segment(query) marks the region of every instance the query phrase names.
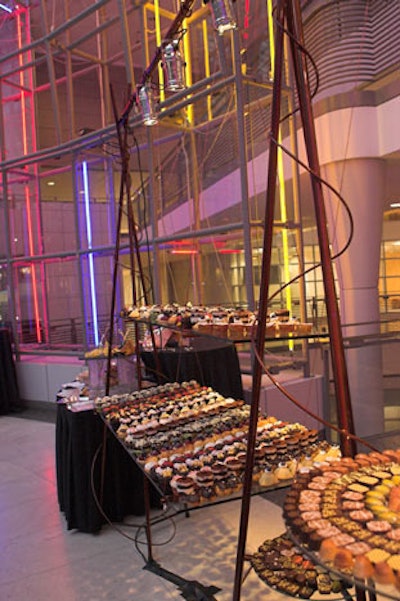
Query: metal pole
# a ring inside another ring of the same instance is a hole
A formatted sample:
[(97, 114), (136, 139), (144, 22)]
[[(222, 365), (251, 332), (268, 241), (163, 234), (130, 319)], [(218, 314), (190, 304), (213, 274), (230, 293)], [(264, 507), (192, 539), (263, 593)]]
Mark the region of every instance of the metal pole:
[[(299, 165), (293, 161), (292, 169), (293, 187), (293, 199), (295, 230), (295, 237), (297, 253), (299, 264), (299, 273), (304, 273), (305, 269), (304, 248), (304, 240), (302, 224), (302, 215), (300, 197), (300, 180)], [(307, 322), (306, 289), (306, 285), (305, 276), (302, 276), (299, 282), (300, 312), (300, 318), (303, 323)], [(296, 122), (296, 115), (294, 113), (289, 119), (289, 127), (292, 150), (294, 155), (298, 156), (298, 147), (296, 131), (297, 131)], [(303, 377), (310, 377), (310, 356), (309, 341), (308, 338), (302, 340), (301, 344), (303, 357), (305, 357), (305, 363), (303, 367)], [(289, 111), (293, 111), (295, 101), (293, 91), (288, 97), (289, 101)]]
[[(146, 127), (147, 141), (148, 170), (149, 174), (148, 181), (147, 198), (144, 184), (141, 189), (141, 193), (144, 203), (148, 204), (150, 215), (150, 223), (152, 231), (152, 257), (153, 265), (148, 264), (148, 271), (151, 284), (151, 290), (152, 302), (157, 303), (161, 303), (160, 270), (159, 251), (157, 239), (158, 237), (158, 208), (160, 204), (160, 194), (155, 194), (155, 172), (153, 146), (153, 136), (150, 127)], [(145, 286), (144, 280), (141, 285)], [(143, 225), (147, 228), (147, 223)], [(161, 173), (158, 175), (161, 177)], [(156, 201), (158, 204), (156, 207)]]
[(152, 538), (151, 523), (151, 517), (150, 513), (151, 507), (149, 482), (147, 476), (143, 473), (144, 498), (145, 509), (146, 521), (146, 534), (148, 549), (148, 553), (147, 558), (148, 562), (152, 562), (153, 560)]
[(114, 263), (111, 301), (109, 325), (109, 346), (107, 356), (107, 366), (106, 377), (105, 394), (108, 395), (110, 390), (111, 362), (111, 357), (113, 334), (113, 329), (115, 306), (117, 283), (119, 258), (121, 235), (121, 227), (125, 186), (128, 166), (129, 154), (127, 158), (127, 146), (126, 142), (127, 132), (127, 128), (125, 127), (123, 136), (120, 128), (117, 122), (117, 110), (112, 88), (110, 88), (112, 102), (116, 124), (117, 133), (122, 165), (122, 169), (120, 182), (119, 197), (116, 240), (114, 254)]
[(235, 88), (236, 92), (237, 114), (238, 140), (240, 168), (241, 196), (241, 207), (243, 226), (244, 247), (245, 261), (245, 277), (246, 291), (248, 302), (248, 308), (253, 311), (255, 306), (254, 291), (252, 250), (251, 239), (251, 231), (249, 215), (249, 202), (248, 187), (247, 164), (246, 139), (244, 119), (245, 110), (243, 96), (243, 88), (242, 65), (239, 40), (239, 30), (233, 29), (233, 45), (236, 83)]
[(121, 30), (123, 51), (124, 55), (125, 69), (127, 79), (127, 83), (131, 85), (133, 90), (135, 85), (134, 76), (134, 68), (132, 59), (132, 55), (130, 43), (129, 28), (127, 17), (127, 11), (126, 4), (125, 0), (118, 0), (118, 9), (120, 16)]
[[(269, 148), (269, 160), (264, 232), (263, 255), (261, 276), (258, 321), (256, 336), (256, 349), (260, 358), (264, 358), (264, 350), (268, 301), (268, 293), (271, 262), (272, 242), (277, 174), (277, 146), (275, 142), (278, 137), (280, 116), (283, 57), (283, 26), (278, 29), (276, 39), (275, 70), (274, 68), (275, 78), (272, 97), (271, 120), (271, 134)], [(257, 359), (253, 367), (253, 374), (252, 395), (245, 472), (243, 487), (240, 525), (233, 595), (233, 601), (239, 601), (242, 581), (243, 565), (245, 553), (250, 505), (255, 444), (256, 440), (262, 371), (262, 366)], [(283, 24), (284, 14), (284, 0), (279, 0), (276, 11), (276, 19)]]
[(290, 41), (293, 60), (293, 67), (298, 95), (300, 111), (309, 166), (312, 172), (311, 179), (322, 268), (326, 302), (336, 396), (339, 426), (343, 431), (341, 435), (341, 448), (344, 455), (349, 456), (354, 456), (356, 450), (354, 440), (349, 439), (346, 433), (354, 434), (354, 427), (343, 341), (332, 265), (326, 215), (323, 196), (318, 153), (317, 149), (315, 128), (309, 87), (305, 77), (307, 71), (304, 57), (294, 40), (303, 41), (303, 36), (300, 5), (299, 0), (287, 1), (287, 27), (291, 34)]
[[(55, 130), (57, 144), (60, 144), (62, 139), (61, 132), (61, 128), (60, 109), (57, 90), (54, 64), (52, 55), (50, 42), (47, 37), (45, 43), (46, 49), (47, 65), (51, 87), (50, 86), (51, 93)], [(40, 4), (41, 10), (41, 17), (43, 29), (45, 32), (49, 32), (46, 8), (44, 0), (42, 0)]]

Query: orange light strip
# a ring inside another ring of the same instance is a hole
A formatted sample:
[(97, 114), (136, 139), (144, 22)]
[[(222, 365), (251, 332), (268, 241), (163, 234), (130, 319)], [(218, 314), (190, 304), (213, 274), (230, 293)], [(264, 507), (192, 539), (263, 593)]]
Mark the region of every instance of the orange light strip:
[(169, 251), (172, 253), (170, 254), (183, 255), (195, 255), (199, 253), (199, 251), (195, 249), (176, 249)]
[[(21, 104), (22, 136), (24, 155), (28, 154), (28, 146), (27, 129), (26, 112), (27, 108), (26, 103), (26, 94), (32, 94), (32, 91), (27, 92), (24, 86), (24, 75), (23, 68), (24, 64), (22, 53), (22, 30), (23, 26), (21, 14), (26, 13), (26, 9), (21, 9), (16, 13), (17, 27), (18, 48), (20, 51), (18, 58), (20, 68), (19, 75), (19, 79), (21, 91)], [(36, 269), (34, 262), (31, 265), (32, 289), (32, 297), (37, 342), (42, 343), (42, 335), (40, 325), (40, 318)], [(30, 257), (34, 255), (33, 225), (32, 220), (32, 212), (29, 186), (25, 184), (24, 191), (27, 223), (28, 243)]]
[(240, 254), (242, 251), (240, 249), (236, 249), (223, 248), (219, 249), (218, 248), (218, 253), (221, 254)]

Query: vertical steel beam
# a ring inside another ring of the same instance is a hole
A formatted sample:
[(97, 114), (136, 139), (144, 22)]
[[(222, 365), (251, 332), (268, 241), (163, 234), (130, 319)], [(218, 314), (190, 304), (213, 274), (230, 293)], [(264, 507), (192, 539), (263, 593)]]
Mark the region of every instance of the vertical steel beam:
[(242, 498), (242, 503), (234, 584), (233, 601), (239, 601), (240, 597), (244, 559), (249, 517), (253, 470), (254, 466), (254, 454), (257, 430), (262, 370), (261, 360), (263, 360), (266, 329), (266, 320), (268, 304), (268, 294), (270, 275), (274, 216), (276, 192), (277, 170), (277, 147), (276, 142), (279, 133), (283, 63), (284, 58), (283, 45), (283, 31), (285, 0), (279, 0), (276, 9), (276, 20), (283, 25), (277, 29), (276, 38), (275, 65), (274, 71), (275, 75), (272, 98), (271, 119), (271, 130), (269, 148), (268, 178), (267, 187), (264, 232), (263, 254), (258, 315), (258, 324), (255, 343), (257, 355), (253, 368), (253, 379), (246, 461)]
[[(45, 41), (46, 51), (46, 57), (49, 76), (51, 96), (53, 109), (54, 121), (56, 137), (56, 144), (60, 145), (62, 141), (61, 128), (60, 110), (56, 82), (55, 72), (51, 49), (51, 44), (47, 36)], [(42, 25), (44, 31), (45, 31), (48, 36), (50, 33), (48, 26), (46, 9), (45, 0), (41, 0), (40, 4)]]
[(339, 427), (342, 431), (340, 435), (342, 452), (347, 456), (354, 456), (355, 450), (354, 439), (349, 439), (346, 433), (354, 434), (354, 426), (343, 340), (331, 257), (326, 215), (320, 173), (320, 169), (310, 91), (306, 78), (307, 68), (304, 55), (296, 43), (297, 39), (302, 45), (304, 37), (303, 33), (299, 0), (287, 1), (287, 26), (290, 33), (290, 41), (294, 75), (298, 94), (301, 118), (308, 161), (311, 171), (311, 181), (321, 260), (329, 329), (333, 371), (335, 387)]
[(118, 8), (120, 16), (121, 28), (122, 42), (125, 64), (125, 70), (128, 85), (131, 85), (133, 91), (135, 87), (134, 70), (132, 58), (132, 54), (130, 42), (129, 27), (127, 17), (128, 12), (127, 12), (125, 0), (118, 0)]
[(237, 120), (238, 136), (240, 175), (241, 193), (241, 208), (243, 227), (245, 266), (245, 283), (249, 309), (253, 311), (255, 306), (254, 293), (253, 266), (251, 236), (251, 230), (249, 214), (249, 203), (246, 142), (246, 134), (244, 116), (245, 110), (243, 90), (242, 64), (240, 50), (239, 31), (235, 28), (232, 33), (233, 37), (234, 67), (235, 65), (235, 86), (237, 113)]
[(106, 21), (106, 16), (104, 8), (102, 6), (96, 13), (96, 26), (100, 31), (96, 35), (96, 39), (98, 58), (98, 67), (99, 89), (101, 112), (101, 122), (102, 128), (106, 127), (111, 117), (109, 95), (109, 78), (107, 33), (101, 29), (102, 24)]
[[(161, 303), (161, 297), (160, 264), (158, 243), (154, 241), (158, 238), (158, 221), (157, 217), (158, 211), (158, 204), (160, 200), (160, 195), (155, 193), (155, 170), (153, 150), (153, 135), (150, 127), (146, 127), (147, 144), (148, 166), (149, 175), (148, 180), (147, 199), (145, 187), (143, 184), (141, 190), (144, 202), (148, 203), (150, 215), (151, 237), (153, 241), (151, 254), (153, 263), (152, 266), (148, 264), (149, 276), (153, 270), (153, 273), (151, 278), (152, 300), (153, 303)], [(142, 282), (143, 288), (146, 282)], [(158, 175), (161, 177), (161, 173)]]
[[(13, 318), (11, 324), (15, 346), (16, 357), (19, 358), (19, 341), (17, 335), (15, 324), (16, 324), (15, 315), (16, 300), (15, 296), (16, 284), (14, 280), (13, 265), (11, 260), (12, 254), (10, 231), (9, 222), (10, 224), (10, 209), (8, 197), (7, 169), (3, 169), (1, 173), (1, 181), (3, 192), (4, 214), (4, 233), (6, 245), (8, 292), (9, 290), (8, 307), (13, 309)], [(3, 103), (3, 81), (0, 77), (0, 157), (1, 161), (5, 160), (6, 154), (5, 133), (4, 126)]]
[[(67, 50), (66, 53), (66, 80), (67, 102), (67, 113), (69, 132), (69, 139), (74, 139), (76, 130), (75, 116), (74, 95), (73, 80), (72, 57), (71, 51)], [(70, 17), (69, 4), (69, 0), (64, 0), (66, 19), (68, 21)], [(66, 31), (67, 48), (71, 43), (71, 31), (69, 27)]]

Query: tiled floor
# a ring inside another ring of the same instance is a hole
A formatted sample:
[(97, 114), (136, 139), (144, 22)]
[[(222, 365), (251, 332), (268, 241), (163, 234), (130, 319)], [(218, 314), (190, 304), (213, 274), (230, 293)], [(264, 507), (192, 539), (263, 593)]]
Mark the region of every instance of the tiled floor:
[[(182, 599), (228, 601), (232, 599), (240, 508), (240, 502), (236, 501), (195, 511), (187, 519), (184, 514), (153, 527), (154, 558), (162, 567), (190, 581), (197, 581), (207, 589), (207, 596), (184, 596), (177, 585), (145, 569), (145, 562), (135, 545), (136, 528), (120, 525), (120, 532), (107, 525), (97, 536), (67, 530), (64, 518), (59, 511), (57, 500), (54, 445), (55, 439), (55, 424), (9, 416), (0, 416), (0, 601), (46, 601), (53, 599), (60, 601), (177, 601)], [(283, 527), (280, 506), (260, 497), (254, 497), (252, 501), (247, 544), (247, 551), (253, 551), (265, 538), (283, 533)], [(245, 601), (264, 599), (275, 601), (288, 598), (269, 589), (252, 571), (242, 586), (241, 599)], [(140, 519), (136, 517), (131, 520), (137, 524)], [(212, 585), (220, 590), (213, 593)]]
[[(152, 527), (154, 561), (164, 570), (181, 578), (179, 582), (157, 575), (146, 568), (144, 537), (143, 529), (137, 529), (143, 518), (133, 517), (114, 527), (106, 526), (96, 535), (67, 530), (64, 516), (60, 514), (57, 499), (55, 464), (55, 425), (50, 422), (11, 416), (0, 416), (0, 601), (46, 601), (53, 599), (60, 601), (180, 601), (232, 601), (241, 504), (235, 501), (193, 511), (188, 519), (182, 514)], [(252, 498), (246, 551), (253, 552), (265, 539), (281, 534), (284, 530), (280, 506), (284, 491), (268, 494), (268, 499), (258, 496)], [(251, 571), (241, 586), (241, 601), (284, 601), (287, 597), (269, 588)], [(398, 599), (396, 591), (390, 589), (391, 599)], [(245, 562), (243, 572), (245, 576), (249, 564)], [(191, 582), (199, 583), (196, 587), (190, 587)]]

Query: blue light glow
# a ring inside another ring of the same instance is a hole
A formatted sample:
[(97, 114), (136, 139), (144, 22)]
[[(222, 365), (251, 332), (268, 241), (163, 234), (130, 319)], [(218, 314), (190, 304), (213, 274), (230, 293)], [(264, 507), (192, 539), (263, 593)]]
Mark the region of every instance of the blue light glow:
[[(90, 279), (90, 292), (91, 296), (94, 336), (95, 347), (99, 345), (99, 339), (98, 316), (97, 309), (96, 290), (94, 268), (94, 262), (93, 253), (89, 252), (88, 256)], [(88, 169), (87, 162), (83, 161), (82, 165), (83, 171), (84, 203), (85, 201), (86, 232), (89, 251), (92, 249), (92, 233), (91, 222), (90, 205), (89, 184)]]
[(14, 11), (11, 8), (1, 3), (0, 4), (0, 9), (1, 9), (9, 13), (11, 13)]

